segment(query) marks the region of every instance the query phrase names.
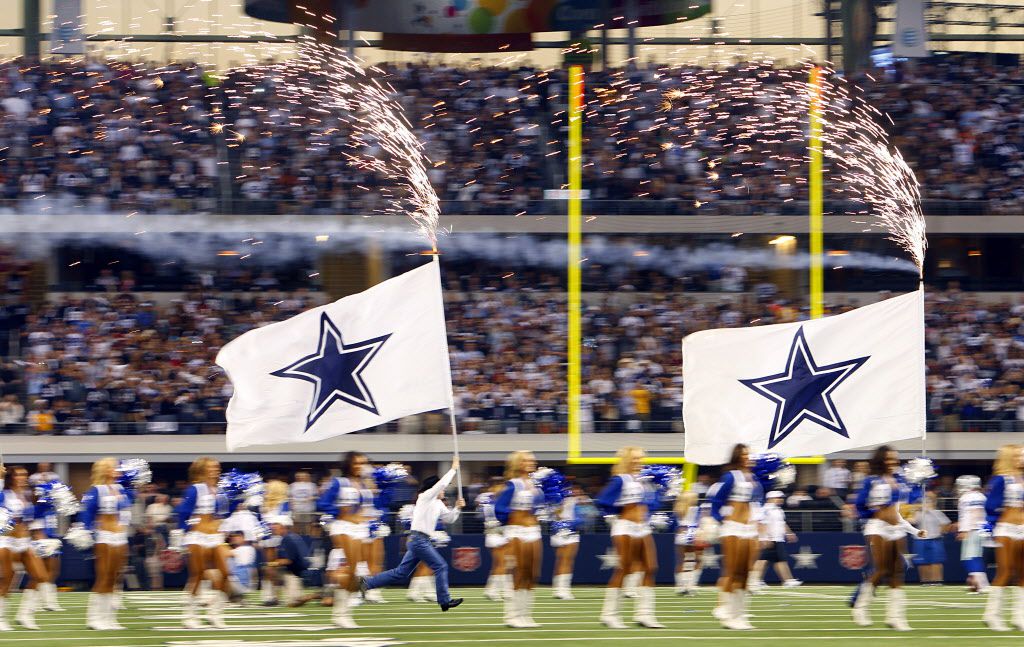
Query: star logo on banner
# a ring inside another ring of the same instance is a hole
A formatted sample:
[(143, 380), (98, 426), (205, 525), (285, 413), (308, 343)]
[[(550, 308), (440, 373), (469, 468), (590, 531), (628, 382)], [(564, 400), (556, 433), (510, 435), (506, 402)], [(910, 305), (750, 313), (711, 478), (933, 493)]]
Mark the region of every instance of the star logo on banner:
[(780, 373), (759, 378), (740, 380), (741, 383), (774, 402), (776, 406), (768, 449), (775, 447), (805, 420), (815, 423), (848, 439), (849, 435), (832, 399), (832, 394), (838, 386), (870, 358), (863, 357), (823, 366), (816, 365), (801, 326), (791, 345), (785, 370)]
[(619, 556), (612, 547), (609, 547), (604, 554), (598, 554), (597, 556), (601, 563), (600, 570), (615, 570), (620, 564), (620, 560)]
[(818, 569), (817, 560), (822, 554), (813, 553), (811, 548), (807, 546), (801, 546), (798, 552), (792, 555), (795, 561), (794, 568), (807, 569)]
[(321, 317), (317, 351), (285, 367), (270, 374), (278, 377), (299, 379), (312, 383), (315, 388), (307, 416), (305, 431), (309, 429), (335, 402), (342, 401), (379, 416), (375, 401), (361, 374), (390, 336), (389, 334), (352, 344), (345, 344), (340, 331), (327, 314), (323, 313)]
[(720, 568), (721, 555), (715, 552), (713, 548), (708, 548), (703, 552), (700, 560), (702, 565), (702, 568), (711, 570)]

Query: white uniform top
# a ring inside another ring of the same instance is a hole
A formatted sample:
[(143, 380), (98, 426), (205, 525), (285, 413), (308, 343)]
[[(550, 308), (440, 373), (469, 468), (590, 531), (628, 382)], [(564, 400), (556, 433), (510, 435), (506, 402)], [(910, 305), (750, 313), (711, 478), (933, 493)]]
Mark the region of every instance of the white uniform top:
[(763, 533), (762, 538), (766, 541), (780, 543), (785, 541), (786, 529), (786, 523), (785, 514), (783, 510), (775, 504), (771, 503), (766, 503), (762, 509), (763, 518), (762, 522), (763, 526)]
[(442, 519), (445, 523), (452, 523), (459, 517), (459, 508), (449, 510), (437, 496), (450, 484), (457, 471), (451, 468), (434, 486), (418, 495), (412, 514), (411, 531), (430, 535), (435, 532), (438, 520)]
[(575, 521), (575, 513), (576, 497), (571, 497), (571, 496), (564, 499), (559, 510), (558, 519), (562, 521)]
[(984, 525), (986, 518), (985, 503), (986, 505), (986, 497), (984, 493), (980, 491), (974, 491), (966, 493), (960, 497), (958, 504), (958, 527), (961, 532), (966, 532), (977, 531)]
[(643, 503), (645, 499), (645, 491), (644, 484), (630, 474), (622, 474), (618, 476), (622, 482), (621, 491), (615, 504), (618, 508), (627, 505)]
[(1019, 480), (1012, 477), (1005, 477), (1004, 497), (1003, 504), (1004, 508), (1020, 508), (1024, 507), (1024, 484)]

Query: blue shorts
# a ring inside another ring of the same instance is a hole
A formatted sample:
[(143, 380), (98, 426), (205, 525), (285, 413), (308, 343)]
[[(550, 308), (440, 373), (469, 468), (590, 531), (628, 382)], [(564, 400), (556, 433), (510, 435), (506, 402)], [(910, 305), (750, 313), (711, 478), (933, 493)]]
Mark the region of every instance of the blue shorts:
[(913, 560), (914, 564), (919, 565), (923, 565), (940, 564), (945, 562), (946, 556), (943, 539), (941, 538), (935, 538), (931, 539), (915, 539), (913, 545), (913, 549), (915, 553)]

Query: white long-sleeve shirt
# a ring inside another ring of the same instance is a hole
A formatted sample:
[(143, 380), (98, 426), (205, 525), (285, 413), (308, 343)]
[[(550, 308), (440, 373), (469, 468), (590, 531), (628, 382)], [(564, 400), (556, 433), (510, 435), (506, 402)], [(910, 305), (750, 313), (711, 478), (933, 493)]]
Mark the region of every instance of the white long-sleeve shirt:
[(434, 486), (418, 495), (412, 516), (411, 530), (429, 535), (435, 531), (439, 518), (448, 524), (454, 523), (459, 517), (459, 508), (450, 509), (437, 497), (451, 482), (457, 471), (451, 468)]

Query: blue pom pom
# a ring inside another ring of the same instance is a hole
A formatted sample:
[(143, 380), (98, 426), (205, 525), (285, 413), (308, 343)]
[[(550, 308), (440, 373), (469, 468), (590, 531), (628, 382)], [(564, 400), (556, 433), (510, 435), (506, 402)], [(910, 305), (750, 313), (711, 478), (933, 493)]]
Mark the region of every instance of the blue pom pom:
[(373, 473), (373, 477), (378, 489), (383, 490), (387, 488), (392, 487), (402, 482), (408, 477), (408, 473), (403, 465), (396, 463), (390, 463), (384, 466), (374, 468)]
[(679, 469), (665, 465), (648, 465), (643, 467), (640, 474), (640, 478), (649, 481), (655, 485), (662, 493), (670, 496), (676, 494), (681, 489), (682, 479)]
[(768, 453), (755, 456), (750, 470), (765, 489), (785, 487), (795, 481), (795, 469), (780, 455), (773, 453)]
[(539, 468), (531, 477), (543, 494), (545, 504), (551, 506), (559, 506), (567, 497), (571, 495), (571, 485), (562, 474), (555, 470), (550, 468)]
[(263, 495), (264, 485), (262, 477), (259, 473), (244, 473), (233, 469), (228, 472), (222, 474), (218, 483), (218, 489), (230, 499), (236, 501), (240, 501), (253, 496)]

